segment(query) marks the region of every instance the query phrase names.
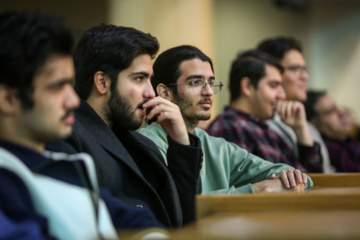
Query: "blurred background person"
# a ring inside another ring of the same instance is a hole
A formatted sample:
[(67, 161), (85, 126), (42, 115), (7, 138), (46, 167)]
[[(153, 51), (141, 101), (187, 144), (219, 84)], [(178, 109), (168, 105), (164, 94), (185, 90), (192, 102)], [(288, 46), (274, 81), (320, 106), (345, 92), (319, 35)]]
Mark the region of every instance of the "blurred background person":
[(328, 149), (330, 158), (331, 164), (336, 167), (336, 171), (341, 172), (360, 172), (360, 141), (353, 140), (348, 137), (353, 125), (353, 118), (345, 111), (339, 108), (332, 98), (329, 97), (325, 91), (307, 91), (308, 98), (305, 105), (308, 120), (311, 121), (321, 134)]

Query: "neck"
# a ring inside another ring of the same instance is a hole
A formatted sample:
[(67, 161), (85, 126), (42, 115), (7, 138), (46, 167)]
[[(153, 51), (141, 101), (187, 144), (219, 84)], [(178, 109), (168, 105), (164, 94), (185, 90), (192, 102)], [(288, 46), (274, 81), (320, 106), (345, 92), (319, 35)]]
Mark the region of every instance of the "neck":
[(107, 118), (106, 114), (108, 110), (107, 102), (100, 98), (95, 98), (90, 96), (86, 101), (94, 110), (106, 124), (110, 127), (112, 127), (113, 123)]
[(194, 133), (194, 130), (197, 125), (198, 125), (199, 121), (197, 119), (197, 121), (184, 119), (186, 126), (188, 132), (190, 133)]
[(0, 130), (0, 139), (20, 145), (27, 147), (34, 150), (35, 151), (41, 153), (45, 150), (45, 143), (43, 142), (37, 142), (37, 141), (26, 138), (20, 135), (15, 132), (9, 131), (10, 128), (5, 128), (5, 127), (1, 129)]
[(244, 112), (248, 114), (254, 115), (253, 114), (253, 113), (250, 102), (243, 98), (238, 98), (230, 103), (230, 107), (231, 106)]

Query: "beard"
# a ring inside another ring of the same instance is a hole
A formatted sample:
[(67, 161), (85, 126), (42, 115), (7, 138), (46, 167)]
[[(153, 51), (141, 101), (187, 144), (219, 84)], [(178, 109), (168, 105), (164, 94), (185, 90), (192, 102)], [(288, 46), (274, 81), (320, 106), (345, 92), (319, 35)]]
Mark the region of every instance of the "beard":
[[(201, 114), (194, 113), (190, 113), (186, 114), (185, 111), (188, 108), (193, 106), (192, 102), (186, 99), (182, 98), (176, 93), (174, 95), (174, 103), (175, 103), (179, 106), (181, 114), (186, 122), (192, 122), (194, 123), (199, 121), (206, 120), (210, 119), (211, 115), (211, 113), (199, 113)], [(200, 103), (203, 101), (208, 100), (210, 99), (206, 98), (198, 102)]]
[(108, 110), (106, 116), (113, 124), (116, 124), (128, 130), (134, 130), (138, 129), (141, 125), (142, 121), (140, 121), (140, 122), (136, 120), (135, 111), (136, 110), (132, 111), (132, 107), (128, 100), (120, 96), (120, 95), (116, 89), (112, 92), (112, 93), (107, 105), (108, 105)]

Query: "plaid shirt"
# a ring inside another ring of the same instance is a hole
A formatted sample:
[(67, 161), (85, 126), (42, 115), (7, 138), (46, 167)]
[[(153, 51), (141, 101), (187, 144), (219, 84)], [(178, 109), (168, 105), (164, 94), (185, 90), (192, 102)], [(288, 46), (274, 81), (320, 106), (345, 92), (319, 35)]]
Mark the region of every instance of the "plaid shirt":
[(224, 112), (217, 117), (210, 125), (207, 130), (208, 133), (213, 136), (222, 137), (227, 140), (236, 144), (252, 153), (269, 161), (276, 163), (285, 163), (299, 169), (303, 172), (322, 172), (322, 162), (319, 144), (315, 142), (313, 147), (306, 146), (298, 144), (299, 157), (297, 157), (291, 147), (276, 132), (271, 129), (261, 120), (232, 107), (227, 107)]

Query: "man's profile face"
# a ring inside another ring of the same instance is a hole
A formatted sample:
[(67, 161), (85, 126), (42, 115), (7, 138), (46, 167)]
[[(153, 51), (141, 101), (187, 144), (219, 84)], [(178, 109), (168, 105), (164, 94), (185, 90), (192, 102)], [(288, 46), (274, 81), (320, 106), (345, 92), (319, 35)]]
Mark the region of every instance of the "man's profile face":
[(348, 126), (347, 119), (343, 110), (339, 109), (333, 100), (329, 96), (325, 95), (318, 100), (315, 106), (316, 111), (318, 116), (318, 121), (314, 123), (321, 133), (325, 136), (332, 139), (341, 140), (345, 139), (346, 136), (349, 129)]
[(31, 109), (22, 110), (19, 119), (19, 131), (22, 135), (24, 137), (31, 141), (42, 143), (50, 141), (63, 139), (69, 136), (72, 131), (72, 126), (75, 120), (74, 111), (79, 105), (80, 101), (72, 86), (74, 77), (74, 69), (72, 57), (63, 55), (54, 55), (47, 60), (42, 68), (34, 78), (33, 83), (34, 90), (33, 95), (34, 107)]
[(150, 78), (153, 73), (152, 66), (152, 60), (150, 55), (144, 54), (135, 58), (129, 68), (124, 70), (119, 73), (117, 81), (117, 86), (114, 92), (111, 93), (111, 96), (108, 102), (108, 109), (107, 117), (111, 122), (119, 124), (126, 129), (131, 130), (135, 130), (139, 128), (146, 114), (145, 109), (142, 108), (142, 104), (146, 101), (155, 97), (155, 93), (151, 84)]
[[(208, 120), (211, 116), (211, 110), (213, 98), (213, 91), (207, 83), (205, 89), (198, 91), (194, 91), (191, 85), (177, 85), (177, 92), (171, 101), (175, 103), (179, 106), (180, 110), (185, 121), (196, 122), (202, 120)], [(209, 62), (205, 61), (195, 58), (196, 59), (187, 60), (182, 62), (179, 67), (181, 74), (177, 81), (177, 84), (187, 84), (191, 82), (196, 79), (202, 79), (208, 82), (214, 80), (215, 78)]]
[(252, 108), (251, 112), (254, 116), (259, 118), (262, 120), (273, 118), (278, 100), (285, 100), (285, 94), (284, 90), (282, 86), (282, 77), (280, 71), (276, 67), (266, 64), (265, 67), (265, 76), (259, 80), (256, 90), (255, 88), (250, 98)]
[(283, 86), (286, 92), (287, 100), (294, 100), (302, 102), (305, 102), (307, 98), (306, 87), (307, 87), (308, 73), (304, 70), (306, 66), (305, 62), (302, 55), (298, 50), (292, 49), (284, 54), (283, 60), (282, 58), (281, 63), (284, 68), (283, 79)]

